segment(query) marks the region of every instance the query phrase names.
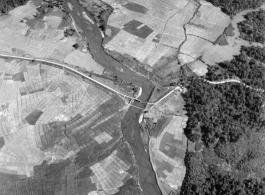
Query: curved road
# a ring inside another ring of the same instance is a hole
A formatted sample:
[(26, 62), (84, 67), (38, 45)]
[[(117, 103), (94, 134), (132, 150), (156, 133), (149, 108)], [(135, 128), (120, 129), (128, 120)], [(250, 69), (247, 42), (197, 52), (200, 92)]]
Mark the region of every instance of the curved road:
[(239, 80), (234, 79), (230, 79), (219, 81), (209, 81), (205, 79), (205, 81), (211, 84), (223, 84), (228, 82), (241, 83), (243, 83)]
[(5, 54), (0, 54), (0, 57), (6, 57), (20, 59), (24, 60), (28, 60), (40, 62), (48, 63), (59, 66), (74, 72), (88, 79), (93, 82), (98, 84), (109, 90), (122, 96), (127, 98), (136, 100), (140, 102), (142, 102), (141, 101), (137, 99), (138, 97), (138, 94), (136, 99), (135, 97), (133, 97), (129, 96), (122, 93), (100, 82), (72, 68), (65, 65), (65, 64), (52, 61), (48, 60), (35, 58), (29, 57), (25, 57), (13, 55)]
[[(18, 59), (34, 61), (39, 62), (49, 63), (55, 65), (59, 66), (74, 72), (90, 80), (91, 81), (96, 83), (111, 91), (120, 95), (127, 98), (132, 99), (144, 104), (150, 104), (154, 105), (158, 103), (158, 102), (162, 100), (159, 100), (156, 102), (155, 103), (143, 102), (137, 98), (141, 97), (142, 89), (143, 88), (139, 87), (139, 91), (137, 96), (136, 97), (132, 97), (124, 94), (102, 83), (88, 76), (83, 73), (76, 70), (75, 69), (68, 66), (63, 63), (56, 62), (49, 60), (37, 58), (27, 57), (20, 56), (8, 54), (0, 54), (0, 57), (6, 57)], [(176, 90), (175, 89), (170, 92), (171, 93)], [(161, 98), (164, 99), (165, 97)], [(166, 95), (167, 96), (170, 94)]]
[(223, 84), (228, 82), (232, 83), (231, 82), (235, 83), (239, 83), (243, 85), (248, 88), (252, 89), (256, 91), (264, 92), (264, 89), (259, 88), (259, 89), (254, 88), (241, 82), (240, 80), (234, 79), (230, 79), (219, 81), (209, 81), (205, 79), (204, 79), (205, 81), (211, 84)]

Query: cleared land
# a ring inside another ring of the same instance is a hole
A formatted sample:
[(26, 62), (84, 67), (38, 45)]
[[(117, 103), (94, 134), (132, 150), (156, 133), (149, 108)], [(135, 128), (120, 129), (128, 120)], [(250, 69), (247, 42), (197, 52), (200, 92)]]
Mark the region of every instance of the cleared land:
[(189, 67), (196, 75), (201, 76), (205, 75), (208, 71), (207, 69), (207, 65), (204, 63), (200, 61), (195, 61), (188, 65)]

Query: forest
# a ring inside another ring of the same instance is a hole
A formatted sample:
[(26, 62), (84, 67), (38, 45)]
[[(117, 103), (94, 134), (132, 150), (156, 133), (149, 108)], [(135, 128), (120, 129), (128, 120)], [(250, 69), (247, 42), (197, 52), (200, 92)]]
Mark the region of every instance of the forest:
[(259, 62), (265, 62), (265, 47), (254, 47), (256, 46), (247, 47), (243, 46), (241, 49), (241, 51), (245, 53), (248, 56), (258, 61)]
[(240, 32), (240, 37), (245, 40), (252, 42), (265, 43), (265, 10), (259, 10), (261, 11), (257, 11), (251, 12), (249, 13), (244, 16), (245, 20), (237, 24)]
[[(185, 163), (189, 165), (187, 168), (188, 169), (182, 186), (180, 195), (264, 195), (265, 193), (264, 185), (264, 181), (254, 178), (248, 178), (236, 177), (232, 175), (229, 171), (222, 170), (217, 166), (213, 163), (205, 161), (205, 157), (201, 154), (189, 152), (185, 158)], [(215, 159), (220, 160), (221, 159)]]
[(187, 169), (183, 184), (181, 188), (181, 195), (265, 195), (265, 164), (264, 166), (265, 155), (264, 151), (265, 147), (265, 124), (264, 103), (265, 97), (263, 92), (245, 86), (239, 83), (229, 83), (214, 85), (207, 82), (206, 80), (219, 80), (229, 78), (239, 78), (242, 82), (258, 88), (264, 88), (264, 68), (265, 48), (257, 47), (251, 47), (242, 47), (240, 55), (236, 56), (229, 62), (223, 62), (218, 64), (218, 66), (209, 66), (209, 71), (205, 77), (196, 77), (192, 76), (187, 79), (188, 83), (186, 85), (187, 91), (183, 96), (186, 102), (185, 108), (187, 112), (188, 120), (184, 133), (191, 142), (198, 143), (203, 143), (204, 147), (202, 151), (187, 151), (185, 158), (185, 165)]
[(235, 56), (233, 60), (229, 62), (230, 61), (227, 61), (219, 63), (217, 67), (215, 66), (211, 66), (208, 68), (208, 72), (206, 76), (207, 79), (212, 81), (217, 80), (221, 80), (226, 79), (231, 77), (231, 75), (234, 75), (234, 77), (238, 78), (245, 84), (257, 89), (265, 89), (265, 68), (263, 64), (262, 66), (262, 62), (264, 62), (265, 58), (265, 48), (257, 47), (251, 46), (253, 47), (248, 47), (242, 46), (240, 55)]
[(0, 3), (0, 11), (3, 15), (4, 14), (8, 13), (8, 11), (18, 6), (25, 4), (28, 0), (1, 0)]
[(185, 132), (187, 136), (191, 141), (195, 142), (202, 139), (206, 146), (213, 147), (219, 142), (236, 142), (242, 135), (250, 133), (250, 131), (259, 131), (261, 127), (265, 125), (265, 122), (260, 117), (262, 110), (263, 99), (257, 91), (248, 88), (241, 84), (235, 83), (227, 83), (219, 85), (213, 85), (199, 78), (193, 78), (188, 87), (187, 86), (188, 92), (184, 96), (186, 103), (186, 110), (189, 118)]
[(219, 7), (220, 7), (223, 12), (231, 16), (235, 15), (241, 11), (249, 9), (255, 9), (261, 6), (265, 1), (265, 0), (205, 0), (213, 4), (214, 6)]

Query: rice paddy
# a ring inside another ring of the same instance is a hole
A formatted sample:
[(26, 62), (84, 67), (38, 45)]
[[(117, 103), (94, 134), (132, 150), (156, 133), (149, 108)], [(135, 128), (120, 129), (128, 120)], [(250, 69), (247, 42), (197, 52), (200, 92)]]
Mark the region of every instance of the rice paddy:
[[(93, 191), (104, 194), (110, 194), (118, 192), (120, 187), (130, 178), (134, 176), (130, 170), (134, 168), (134, 161), (128, 161), (124, 156), (131, 155), (130, 150), (126, 144), (120, 143), (121, 133), (119, 123), (124, 113), (123, 109), (126, 103), (116, 95), (102, 89), (90, 82), (74, 76), (63, 70), (44, 64), (20, 60), (8, 60), (0, 58), (0, 135), (1, 139), (0, 158), (0, 179), (4, 173), (16, 177), (29, 178), (32, 182), (36, 182), (35, 178), (38, 174), (38, 167), (44, 166), (45, 162), (51, 165), (69, 161), (70, 158), (80, 170), (84, 166), (90, 167), (92, 174), (86, 177), (91, 184), (91, 188), (82, 189), (87, 194)], [(101, 158), (101, 162), (96, 160), (103, 153), (108, 152), (113, 147), (112, 152)], [(47, 186), (51, 191), (49, 192), (54, 192), (54, 186)], [(71, 190), (76, 191), (80, 190), (73, 186)], [(46, 181), (42, 181), (41, 186), (45, 185)], [(58, 180), (58, 182), (63, 182), (63, 180)], [(78, 172), (74, 173), (77, 177)], [(118, 146), (112, 147), (118, 143)], [(1, 186), (5, 184), (0, 182)]]
[[(128, 55), (136, 59), (142, 63), (148, 65), (154, 69), (164, 65), (161, 61), (164, 58), (169, 58), (175, 56), (179, 57), (181, 64), (189, 63), (195, 60), (201, 54), (200, 50), (194, 49), (206, 44), (210, 44), (217, 39), (230, 22), (230, 18), (212, 5), (203, 1), (199, 3), (193, 1), (181, 0), (175, 1), (171, 0), (157, 1), (159, 0), (147, 1), (141, 1), (137, 0), (129, 1), (103, 0), (113, 7), (114, 11), (108, 21), (107, 36), (105, 46), (106, 49), (115, 51), (121, 54)], [(112, 29), (115, 29), (114, 36), (112, 34)], [(210, 15), (213, 17), (208, 17)]]

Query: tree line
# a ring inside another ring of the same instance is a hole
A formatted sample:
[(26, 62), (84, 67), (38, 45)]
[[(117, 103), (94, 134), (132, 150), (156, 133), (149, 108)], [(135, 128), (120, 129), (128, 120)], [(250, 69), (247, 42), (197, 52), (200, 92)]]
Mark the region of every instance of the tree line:
[(245, 40), (252, 42), (265, 43), (265, 10), (260, 10), (258, 11), (250, 12), (244, 16), (245, 20), (237, 24), (240, 32), (240, 37)]
[(0, 12), (3, 14), (9, 13), (7, 12), (14, 8), (21, 5), (23, 5), (29, 0), (1, 0), (0, 3)]
[(250, 9), (254, 9), (259, 8), (264, 2), (265, 4), (265, 0), (205, 0), (213, 4), (214, 6), (219, 7), (220, 7), (223, 12), (231, 16), (235, 15), (241, 11), (242, 11)]
[(209, 83), (204, 79), (217, 80), (228, 78), (238, 78), (244, 83), (248, 84), (254, 87), (264, 88), (264, 67), (265, 49), (260, 47), (242, 47), (239, 55), (235, 56), (233, 60), (220, 63), (216, 66), (210, 66), (207, 75), (203, 77), (190, 76), (186, 81), (187, 92), (183, 94), (186, 104), (185, 108), (187, 113), (188, 118), (187, 125), (184, 132), (190, 142), (199, 143), (203, 143), (204, 146), (202, 151), (197, 151), (187, 150), (185, 158), (186, 174), (181, 189), (181, 195), (265, 195), (265, 176), (264, 172), (265, 168), (263, 164), (265, 157), (263, 142), (265, 135), (265, 118), (263, 105), (265, 98), (264, 94), (260, 91), (254, 90), (239, 83), (227, 83), (215, 85)]

